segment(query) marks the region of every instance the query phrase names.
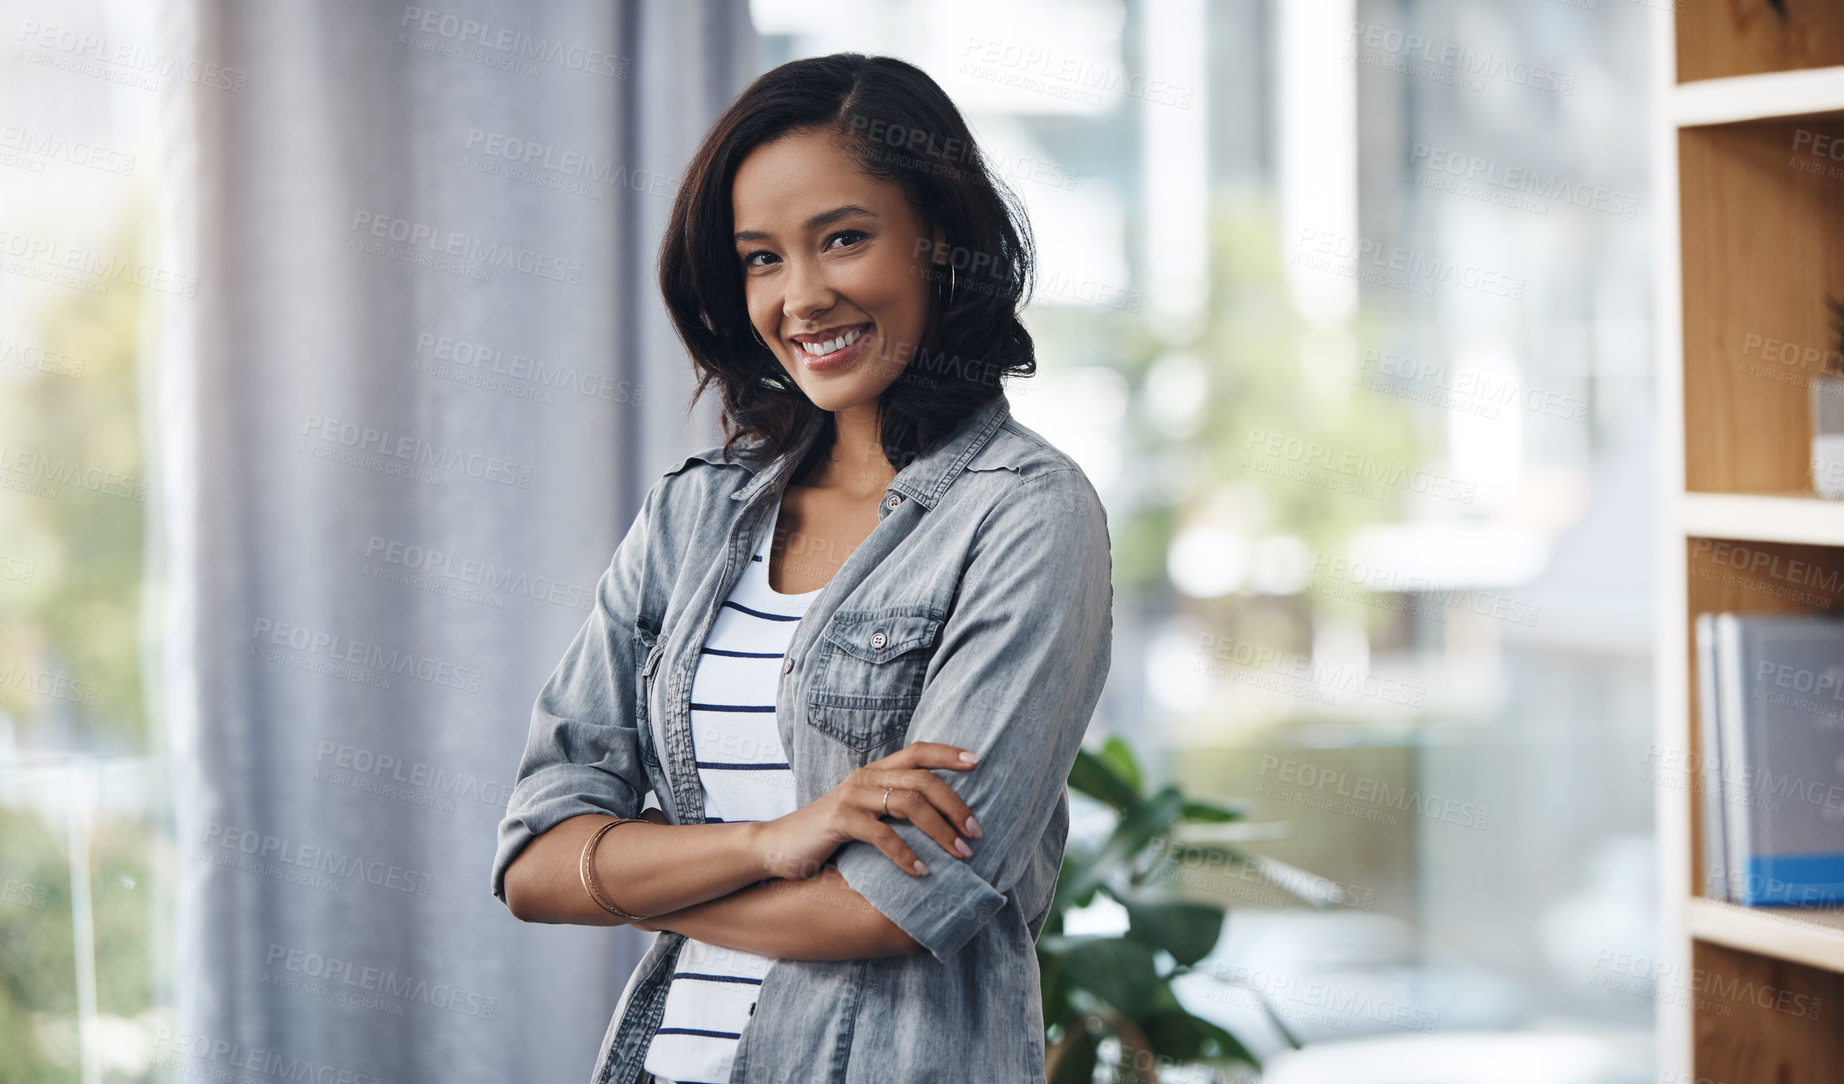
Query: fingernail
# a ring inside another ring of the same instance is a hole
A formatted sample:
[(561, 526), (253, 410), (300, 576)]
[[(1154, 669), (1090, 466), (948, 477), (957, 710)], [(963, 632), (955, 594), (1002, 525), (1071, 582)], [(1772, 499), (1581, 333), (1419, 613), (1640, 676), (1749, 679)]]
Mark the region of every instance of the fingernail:
[(979, 759), (977, 755), (970, 751), (964, 750), (960, 752), (959, 756), (962, 761), (971, 764), (978, 763)]
[(915, 861), (913, 868), (918, 875), (926, 875), (929, 871), (927, 866), (919, 859)]
[(955, 843), (956, 849), (962, 857), (971, 857), (972, 852), (964, 839), (956, 838)]
[(982, 830), (972, 815), (969, 815), (965, 822), (968, 835), (974, 838), (980, 838), (982, 834)]

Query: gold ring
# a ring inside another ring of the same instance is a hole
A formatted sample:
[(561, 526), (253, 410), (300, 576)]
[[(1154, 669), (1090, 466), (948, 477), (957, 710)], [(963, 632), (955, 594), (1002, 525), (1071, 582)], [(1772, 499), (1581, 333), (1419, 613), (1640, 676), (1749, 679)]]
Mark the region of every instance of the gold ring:
[(885, 816), (891, 815), (888, 806), (888, 798), (894, 787), (886, 787), (883, 799), (883, 807)]

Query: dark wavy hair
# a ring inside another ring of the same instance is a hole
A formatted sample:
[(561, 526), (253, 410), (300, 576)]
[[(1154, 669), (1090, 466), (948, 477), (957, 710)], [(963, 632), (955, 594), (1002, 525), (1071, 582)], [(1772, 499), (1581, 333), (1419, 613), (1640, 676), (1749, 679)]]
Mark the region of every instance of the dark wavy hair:
[[(745, 303), (742, 266), (735, 253), (731, 187), (740, 164), (756, 147), (794, 132), (828, 131), (845, 146), (868, 176), (899, 185), (928, 237), (939, 227), (945, 235), (950, 265), (929, 271), (935, 300), (926, 331), (903, 372), (878, 398), (880, 440), (886, 456), (898, 469), (935, 446), (980, 405), (1003, 394), (1002, 376), (1030, 377), (1036, 370), (1033, 340), (1017, 315), (1034, 285), (1034, 248), (1026, 215), (1015, 194), (994, 175), (957, 108), (930, 75), (900, 59), (846, 52), (788, 62), (758, 77), (716, 121), (685, 172), (660, 246), (659, 277), (664, 302), (699, 375), (687, 409), (714, 383), (721, 392), (726, 454), (740, 441), (759, 441), (777, 455), (814, 425), (831, 426), (832, 415), (814, 405), (754, 334)], [(810, 450), (817, 455), (828, 441), (819, 438)]]

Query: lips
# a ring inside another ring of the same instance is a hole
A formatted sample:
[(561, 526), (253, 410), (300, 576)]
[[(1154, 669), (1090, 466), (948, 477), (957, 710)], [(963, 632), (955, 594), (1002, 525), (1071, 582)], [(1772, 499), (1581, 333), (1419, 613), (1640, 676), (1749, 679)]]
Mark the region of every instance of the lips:
[(874, 326), (871, 322), (822, 332), (825, 338), (817, 342), (796, 339), (796, 353), (804, 366), (811, 371), (825, 371), (849, 365), (862, 354), (867, 344), (874, 336)]
[(869, 322), (850, 325), (843, 325), (814, 333), (797, 335), (790, 337), (809, 354), (815, 356), (822, 356), (848, 345), (855, 338), (854, 333), (868, 333), (872, 326)]

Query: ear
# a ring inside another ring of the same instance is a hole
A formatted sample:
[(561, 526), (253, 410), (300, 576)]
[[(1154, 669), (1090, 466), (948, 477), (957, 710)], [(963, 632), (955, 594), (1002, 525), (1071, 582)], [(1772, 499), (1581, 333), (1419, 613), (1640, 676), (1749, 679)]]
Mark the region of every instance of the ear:
[(944, 229), (938, 226), (933, 229), (932, 237), (933, 247), (932, 251), (939, 254), (940, 258), (932, 261), (940, 265), (945, 265), (950, 262), (946, 247), (946, 235)]

